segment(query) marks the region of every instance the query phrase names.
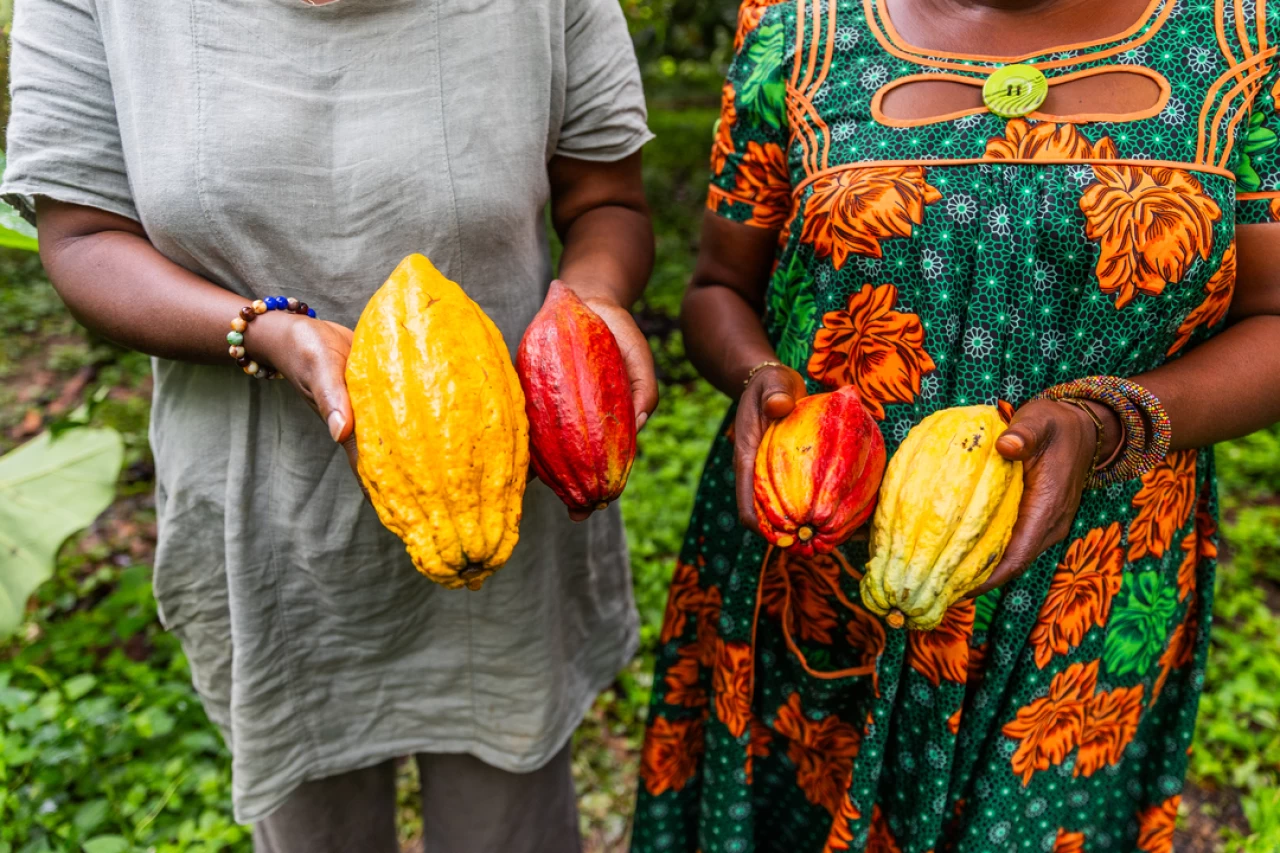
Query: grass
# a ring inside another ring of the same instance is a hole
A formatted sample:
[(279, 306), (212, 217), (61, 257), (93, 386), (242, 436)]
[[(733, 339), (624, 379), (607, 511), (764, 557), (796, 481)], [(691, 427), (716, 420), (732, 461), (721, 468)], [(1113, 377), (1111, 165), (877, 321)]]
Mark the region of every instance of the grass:
[[(0, 255), (0, 453), (24, 439), (24, 421), (54, 419), (59, 409), (106, 392), (92, 420), (121, 429), (130, 448), (117, 502), (92, 528), (65, 546), (54, 579), (37, 593), (22, 634), (0, 650), (0, 853), (250, 850), (249, 832), (231, 822), (229, 755), (199, 707), (180, 648), (157, 624), (149, 579), (154, 530), (151, 463), (146, 440), (150, 382), (147, 360), (91, 339), (68, 317), (31, 257)], [(577, 734), (575, 768), (589, 850), (624, 850), (652, 656), (670, 577), (707, 445), (718, 428), (725, 401), (695, 377), (685, 360), (675, 317), (693, 255), (701, 208), (705, 156), (715, 112), (699, 103), (654, 111), (651, 122), (659, 137), (647, 152), (646, 181), (654, 208), (659, 254), (653, 283), (637, 313), (657, 355), (663, 385), (661, 406), (640, 436), (640, 451), (624, 504), (642, 625), (643, 653), (596, 704)], [(1214, 634), (1179, 850), (1262, 853), (1280, 848), (1280, 494), (1280, 428), (1220, 447), (1226, 555), (1220, 574)], [(411, 850), (418, 830), (412, 762), (399, 775), (403, 839)]]

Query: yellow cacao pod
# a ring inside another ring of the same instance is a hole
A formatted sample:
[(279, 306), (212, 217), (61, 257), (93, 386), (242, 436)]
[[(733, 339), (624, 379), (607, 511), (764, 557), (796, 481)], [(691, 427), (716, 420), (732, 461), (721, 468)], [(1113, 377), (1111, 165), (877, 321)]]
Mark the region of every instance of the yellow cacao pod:
[(1022, 463), (1005, 460), (994, 447), (1006, 424), (994, 406), (970, 406), (937, 411), (912, 428), (886, 467), (870, 539), (871, 558), (861, 584), (863, 604), (895, 626), (929, 631), (938, 626), (950, 606), (986, 581), (1006, 549), (1017, 514), (1023, 488)]
[(516, 543), (529, 462), (528, 425), (523, 394), (502, 334), (479, 306), (422, 255), (414, 254), (405, 259), (369, 301), (356, 327), (345, 374), (354, 413), (360, 476), (382, 523), (404, 541), (417, 570), (446, 587), (477, 589), (509, 558)]

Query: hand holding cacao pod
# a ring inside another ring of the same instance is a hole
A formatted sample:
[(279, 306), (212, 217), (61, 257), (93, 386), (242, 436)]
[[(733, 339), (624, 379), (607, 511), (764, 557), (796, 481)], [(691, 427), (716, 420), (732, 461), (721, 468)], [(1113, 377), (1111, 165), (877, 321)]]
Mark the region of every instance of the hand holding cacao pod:
[(636, 452), (636, 414), (632, 401), (631, 386), (618, 344), (603, 319), (585, 305), (573, 290), (557, 281), (552, 283), (546, 301), (525, 332), (516, 356), (517, 371), (525, 396), (534, 471), (573, 512), (583, 513), (603, 509), (623, 492)]
[(845, 386), (834, 392), (803, 397), (789, 415), (768, 426), (756, 455), (754, 477), (754, 504), (761, 532), (771, 543), (803, 556), (828, 553), (849, 538), (872, 514), (885, 465), (885, 447), (879, 428), (863, 405), (855, 386)]
[(407, 257), (369, 301), (354, 332), (346, 373), (359, 447), (358, 471), (382, 523), (404, 541), (417, 570), (446, 587), (478, 589), (510, 556), (517, 541), (529, 460), (528, 431), (523, 394), (501, 333), (475, 302), (420, 254)]
[(920, 421), (909, 433), (888, 464), (872, 526), (870, 562), (861, 583), (862, 602), (869, 610), (886, 617), (890, 625), (928, 631), (940, 624), (947, 608), (985, 582), (1005, 551), (1017, 518), (1023, 489), (1022, 463), (1008, 461), (996, 449), (996, 440), (1005, 430), (1005, 421), (994, 406), (971, 406), (941, 410)]

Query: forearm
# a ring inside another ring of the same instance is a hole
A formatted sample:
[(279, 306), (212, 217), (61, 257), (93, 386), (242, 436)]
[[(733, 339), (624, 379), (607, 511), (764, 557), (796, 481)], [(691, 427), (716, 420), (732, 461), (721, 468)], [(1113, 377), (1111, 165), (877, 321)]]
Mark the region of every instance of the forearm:
[(642, 294), (653, 267), (653, 233), (649, 217), (644, 211), (616, 205), (604, 205), (581, 213), (565, 231), (559, 277), (584, 300), (606, 299), (628, 309)]
[(1246, 435), (1280, 421), (1280, 325), (1280, 315), (1259, 315), (1245, 318), (1179, 358), (1132, 379), (1145, 387), (1161, 401), (1170, 418), (1173, 449), (1198, 448)]
[(761, 320), (755, 309), (734, 289), (723, 285), (704, 284), (691, 287), (687, 292), (682, 307), (682, 329), (686, 353), (697, 370), (714, 386), (733, 399), (737, 399), (752, 368), (764, 362), (777, 360), (776, 352), (766, 336)]
[[(109, 340), (152, 356), (197, 363), (233, 366), (226, 339), (230, 323), (247, 300), (180, 267), (160, 254), (132, 222), (75, 206), (42, 202), (39, 209), (41, 256), (53, 286), (78, 321)], [(284, 318), (262, 317), (245, 340), (251, 355), (269, 336), (269, 328), (281, 324)]]

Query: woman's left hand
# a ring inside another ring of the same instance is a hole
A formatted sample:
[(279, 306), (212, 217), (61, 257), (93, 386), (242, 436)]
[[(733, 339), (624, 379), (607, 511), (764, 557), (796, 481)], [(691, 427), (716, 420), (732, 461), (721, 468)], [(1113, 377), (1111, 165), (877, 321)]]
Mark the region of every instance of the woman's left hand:
[[(969, 596), (974, 597), (1005, 584), (1021, 575), (1041, 553), (1068, 536), (1089, 476), (1098, 439), (1096, 426), (1086, 413), (1073, 404), (1046, 400), (1033, 400), (1017, 410), (1008, 428), (997, 440), (996, 450), (1007, 459), (1021, 461), (1024, 467), (1024, 488), (1017, 519), (1007, 548), (988, 580)], [(1102, 416), (1116, 417), (1099, 405), (1091, 408)]]

